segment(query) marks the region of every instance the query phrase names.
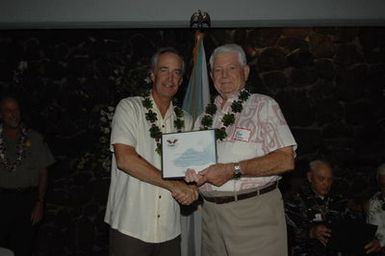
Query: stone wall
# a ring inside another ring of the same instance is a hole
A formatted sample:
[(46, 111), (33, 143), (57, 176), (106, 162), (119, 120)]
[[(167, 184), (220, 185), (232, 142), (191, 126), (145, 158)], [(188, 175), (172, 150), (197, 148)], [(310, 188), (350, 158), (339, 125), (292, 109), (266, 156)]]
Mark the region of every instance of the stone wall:
[[(50, 170), (45, 220), (41, 225), (37, 243), (38, 255), (107, 255), (108, 227), (103, 221), (106, 200), (108, 191), (110, 155), (108, 149), (109, 123), (114, 107), (121, 98), (134, 95), (143, 90), (147, 74), (149, 57), (160, 46), (175, 46), (186, 56), (186, 60), (191, 59), (194, 32), (187, 29), (117, 29), (111, 30), (0, 30), (0, 85), (3, 90), (10, 89), (18, 92), (23, 101), (23, 112), (27, 124), (44, 134), (57, 160)], [(205, 46), (208, 57), (215, 47), (223, 43), (236, 42), (244, 47), (252, 70), (248, 85), (251, 91), (270, 95), (278, 101), (298, 143), (296, 171), (289, 175), (285, 175), (283, 184), (291, 178), (303, 175), (309, 160), (320, 157), (328, 159), (335, 167), (337, 178), (337, 190), (352, 198), (369, 196), (375, 188), (374, 179), (375, 167), (385, 160), (385, 27), (318, 27), (312, 28), (264, 28), (214, 29), (206, 31)], [(188, 77), (187, 73), (184, 86), (178, 96), (182, 100)], [(187, 60), (188, 73), (191, 69), (191, 63)]]

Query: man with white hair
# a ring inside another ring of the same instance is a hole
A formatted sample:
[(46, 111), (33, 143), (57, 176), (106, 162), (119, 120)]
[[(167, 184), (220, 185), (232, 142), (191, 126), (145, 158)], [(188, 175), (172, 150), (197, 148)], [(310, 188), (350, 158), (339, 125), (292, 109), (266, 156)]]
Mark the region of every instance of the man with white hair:
[(216, 48), (210, 57), (211, 77), (219, 94), (213, 103), (208, 105), (205, 112), (200, 115), (195, 124), (195, 129), (203, 129), (216, 128), (218, 163), (211, 166), (197, 173), (193, 170), (189, 170), (186, 174), (186, 181), (201, 184), (200, 191), (204, 199), (202, 214), (203, 219), (202, 230), (202, 255), (245, 256), (253, 255), (258, 256), (282, 256), (287, 255), (287, 246), (286, 227), (282, 195), (277, 187), (280, 174), (294, 169), (294, 151), (296, 147), (296, 143), (276, 101), (267, 96), (259, 94), (251, 94), (244, 88), (251, 68), (246, 63), (246, 57), (242, 48), (235, 44), (228, 44)]
[(343, 218), (346, 207), (347, 200), (339, 196), (330, 193), (333, 182), (333, 170), (328, 162), (321, 160), (314, 160), (309, 163), (309, 169), (306, 177), (309, 185), (303, 188), (295, 195), (285, 201), (287, 222), (291, 231), (290, 236), (292, 243), (292, 251), (293, 255), (309, 256), (320, 255), (338, 255), (327, 250), (326, 245), (331, 235), (331, 230), (328, 224), (330, 221)]
[[(321, 160), (315, 160), (309, 163), (309, 170), (307, 174), (308, 185), (291, 198), (289, 198), (285, 201), (287, 222), (291, 229), (292, 253), (293, 256), (332, 256), (341, 255), (334, 246), (330, 246), (330, 240), (335, 232), (336, 224), (341, 223), (360, 223), (356, 215), (347, 206), (348, 200), (341, 195), (331, 192), (334, 177), (332, 167), (327, 161)], [(338, 246), (343, 253), (351, 253), (347, 251), (363, 250), (361, 246), (365, 246), (364, 250), (366, 254), (377, 252), (379, 248), (377, 239), (373, 239), (364, 245), (358, 244), (362, 241), (356, 239), (357, 245), (351, 244), (352, 249), (343, 248), (348, 245)]]
[[(385, 255), (385, 163), (380, 165), (377, 169), (376, 177), (380, 190), (370, 199), (367, 220), (368, 218), (368, 223), (373, 224), (378, 226), (376, 234), (376, 237), (380, 247), (381, 247), (381, 255)], [(374, 247), (374, 245), (371, 246)]]

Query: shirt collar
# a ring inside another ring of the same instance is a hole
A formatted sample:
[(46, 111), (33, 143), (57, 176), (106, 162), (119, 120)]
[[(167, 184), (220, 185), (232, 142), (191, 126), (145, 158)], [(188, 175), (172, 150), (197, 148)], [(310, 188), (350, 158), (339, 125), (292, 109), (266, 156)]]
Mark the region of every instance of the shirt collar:
[[(223, 110), (224, 110), (230, 106), (235, 101), (239, 99), (240, 92), (246, 89), (243, 89), (235, 93), (228, 98), (224, 104)], [(224, 99), (219, 95), (215, 98), (214, 103), (217, 106), (222, 106)]]
[(314, 190), (311, 186), (310, 184), (310, 189), (313, 194), (315, 197), (320, 199), (323, 200), (327, 199), (329, 196), (330, 195), (327, 195), (323, 196), (318, 193), (315, 191)]
[[(175, 117), (176, 115), (174, 111), (174, 109), (173, 102), (171, 101), (167, 110), (164, 118), (163, 119), (165, 120), (173, 116)], [(162, 117), (159, 109), (152, 95), (152, 89), (149, 96), (152, 103), (152, 110), (156, 112), (158, 116), (159, 119), (162, 119)]]

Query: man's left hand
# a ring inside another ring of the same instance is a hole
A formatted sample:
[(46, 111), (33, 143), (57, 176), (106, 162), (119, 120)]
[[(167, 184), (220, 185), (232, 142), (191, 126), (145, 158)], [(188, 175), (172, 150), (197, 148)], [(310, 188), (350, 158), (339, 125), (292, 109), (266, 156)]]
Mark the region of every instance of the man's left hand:
[(376, 252), (380, 252), (382, 248), (378, 240), (377, 239), (373, 239), (373, 240), (366, 244), (364, 248), (365, 248), (366, 255), (367, 254), (368, 254)]
[(216, 164), (212, 165), (201, 171), (197, 174), (204, 176), (206, 178), (206, 182), (208, 182), (216, 186), (220, 186), (224, 184), (228, 181), (233, 178), (233, 174), (234, 166), (232, 163), (224, 164), (219, 163), (221, 164)]
[(199, 174), (197, 174), (195, 170), (191, 169), (187, 169), (187, 170), (185, 174), (185, 181), (188, 183), (195, 183), (198, 187), (202, 185), (206, 182), (206, 178), (203, 176)]
[(38, 223), (42, 220), (44, 211), (44, 207), (43, 202), (39, 201), (37, 201), (32, 211), (31, 218), (32, 225), (34, 225)]

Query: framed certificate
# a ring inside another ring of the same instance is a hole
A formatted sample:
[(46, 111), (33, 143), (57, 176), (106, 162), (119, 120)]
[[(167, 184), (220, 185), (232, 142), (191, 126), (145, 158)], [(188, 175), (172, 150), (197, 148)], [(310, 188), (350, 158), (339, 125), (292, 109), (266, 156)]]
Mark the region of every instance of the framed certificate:
[(208, 130), (195, 131), (187, 132), (162, 134), (162, 177), (166, 179), (169, 178), (179, 178), (184, 177), (187, 169), (193, 169), (198, 172), (213, 164), (217, 163), (217, 150), (216, 145), (215, 130), (212, 129)]

